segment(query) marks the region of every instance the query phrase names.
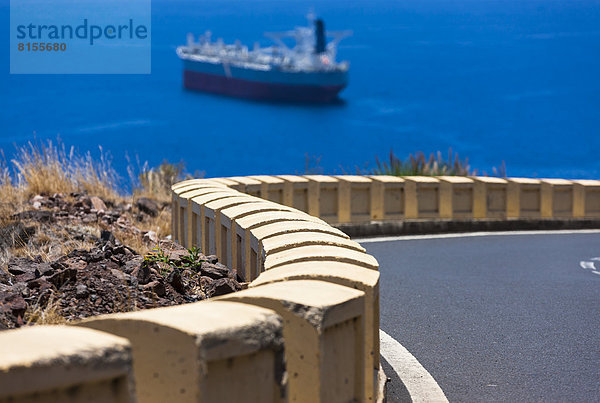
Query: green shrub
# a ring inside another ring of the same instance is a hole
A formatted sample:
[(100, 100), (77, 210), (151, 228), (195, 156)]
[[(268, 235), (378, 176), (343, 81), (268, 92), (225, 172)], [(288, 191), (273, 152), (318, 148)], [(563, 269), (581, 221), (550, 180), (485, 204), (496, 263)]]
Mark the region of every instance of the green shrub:
[[(457, 153), (453, 153), (451, 147), (445, 160), (440, 150), (436, 153), (431, 153), (428, 159), (423, 152), (418, 152), (414, 154), (410, 154), (406, 160), (402, 160), (396, 156), (391, 149), (389, 156), (389, 161), (382, 161), (376, 157), (376, 168), (369, 172), (376, 175), (409, 176), (473, 176), (478, 175), (478, 171), (471, 168), (467, 157), (462, 161)], [(506, 168), (503, 161), (501, 167), (492, 169), (492, 176), (506, 177)], [(482, 175), (487, 176), (486, 171)]]

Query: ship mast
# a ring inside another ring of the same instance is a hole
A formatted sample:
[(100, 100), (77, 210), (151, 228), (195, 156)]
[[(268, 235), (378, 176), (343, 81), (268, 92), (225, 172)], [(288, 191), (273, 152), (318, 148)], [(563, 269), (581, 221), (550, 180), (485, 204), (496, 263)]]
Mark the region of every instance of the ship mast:
[[(281, 32), (268, 32), (264, 34), (267, 38), (273, 40), (283, 55), (291, 60), (293, 64), (300, 67), (319, 68), (328, 68), (336, 66), (337, 46), (342, 39), (351, 35), (353, 31), (326, 31), (323, 21), (315, 17), (312, 11), (307, 16), (309, 25), (305, 27), (297, 27), (293, 30)], [(284, 42), (283, 38), (294, 38), (295, 44), (292, 49)], [(327, 38), (334, 38), (328, 44)]]

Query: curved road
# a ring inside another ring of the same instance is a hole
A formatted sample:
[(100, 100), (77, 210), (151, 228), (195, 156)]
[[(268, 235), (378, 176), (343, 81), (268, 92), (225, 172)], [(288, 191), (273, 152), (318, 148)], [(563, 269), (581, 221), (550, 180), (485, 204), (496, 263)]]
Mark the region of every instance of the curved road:
[[(492, 234), (484, 236), (473, 235), (409, 237), (357, 240), (380, 262), (381, 280), (381, 329), (407, 348), (433, 377), (451, 402), (504, 401), (600, 401), (600, 232), (596, 231)], [(388, 387), (390, 401), (407, 401), (408, 392), (384, 361), (385, 372), (392, 380)]]

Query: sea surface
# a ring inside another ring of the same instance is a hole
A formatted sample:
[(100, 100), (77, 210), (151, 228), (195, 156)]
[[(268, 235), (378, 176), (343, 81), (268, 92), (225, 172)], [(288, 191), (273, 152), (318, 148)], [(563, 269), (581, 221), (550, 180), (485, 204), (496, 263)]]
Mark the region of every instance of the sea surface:
[[(188, 171), (204, 171), (207, 176), (304, 173), (308, 155), (310, 168), (329, 173), (350, 173), (375, 167), (375, 156), (386, 159), (391, 149), (401, 158), (418, 151), (447, 153), (450, 147), (481, 173), (505, 163), (508, 176), (586, 178), (600, 178), (600, 1), (513, 0), (451, 0), (362, 1), (340, 0), (299, 1), (245, 0), (153, 0), (152, 5), (152, 75), (9, 75), (7, 28), (0, 33), (2, 72), (0, 76), (0, 147), (9, 161), (18, 147), (32, 140), (60, 139), (65, 145), (98, 155), (100, 147), (112, 156), (113, 165), (124, 177), (129, 164), (185, 161)], [(229, 43), (238, 38), (251, 47), (256, 40), (269, 45), (262, 32), (286, 30), (306, 23), (305, 17), (311, 6), (331, 30), (353, 29), (353, 36), (341, 42), (338, 57), (351, 63), (350, 84), (336, 104), (316, 106), (262, 103), (186, 91), (182, 88), (181, 65), (174, 48), (185, 42), (187, 32), (202, 33), (208, 29)], [(0, 0), (0, 24), (8, 28), (9, 18), (8, 0)]]

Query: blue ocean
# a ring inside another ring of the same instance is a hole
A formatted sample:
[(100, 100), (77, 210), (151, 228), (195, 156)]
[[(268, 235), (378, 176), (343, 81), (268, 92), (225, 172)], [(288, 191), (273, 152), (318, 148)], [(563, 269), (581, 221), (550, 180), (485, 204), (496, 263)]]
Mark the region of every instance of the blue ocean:
[[(600, 1), (516, 0), (436, 0), (370, 1), (332, 0), (307, 1), (237, 0), (152, 0), (152, 73), (148, 75), (9, 75), (7, 28), (1, 33), (3, 70), (0, 76), (0, 147), (9, 160), (17, 147), (30, 141), (57, 140), (84, 151), (111, 153), (114, 167), (125, 177), (128, 164), (184, 161), (189, 172), (204, 171), (207, 176), (304, 173), (307, 159), (326, 173), (350, 173), (375, 167), (375, 157), (386, 159), (391, 149), (401, 158), (418, 151), (447, 153), (449, 147), (481, 172), (488, 172), (505, 162), (508, 176), (586, 178), (600, 178)], [(199, 35), (208, 29), (229, 43), (237, 39), (250, 46), (256, 41), (268, 46), (263, 31), (283, 31), (306, 23), (305, 15), (312, 8), (330, 30), (352, 29), (354, 35), (341, 42), (337, 58), (350, 61), (350, 83), (335, 104), (314, 106), (255, 102), (187, 91), (182, 88), (181, 65), (174, 49), (185, 42), (188, 31)], [(9, 1), (1, 0), (2, 26), (9, 26)]]

